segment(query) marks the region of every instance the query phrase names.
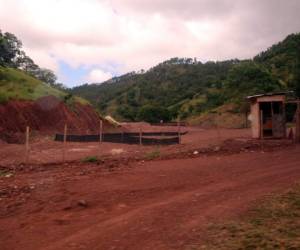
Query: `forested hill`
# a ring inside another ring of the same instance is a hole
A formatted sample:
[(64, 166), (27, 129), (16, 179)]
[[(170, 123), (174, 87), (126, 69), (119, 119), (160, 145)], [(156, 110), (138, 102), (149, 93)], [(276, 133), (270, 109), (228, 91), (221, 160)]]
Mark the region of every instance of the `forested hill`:
[[(190, 58), (173, 58), (158, 65), (145, 72), (131, 73), (110, 80), (102, 84), (83, 85), (72, 89), (72, 93), (83, 97), (91, 101), (101, 112), (115, 116), (115, 118), (135, 121), (140, 120), (156, 121), (160, 119), (167, 120), (174, 119), (179, 116), (183, 119), (201, 114), (228, 103), (242, 104), (246, 95), (274, 91), (296, 89), (299, 75), (299, 58), (300, 34), (291, 34), (283, 41), (273, 46), (251, 59), (242, 61), (236, 59), (227, 61), (202, 63)], [(244, 108), (244, 105), (237, 105), (237, 109)]]
[(296, 88), (295, 84), (299, 81), (298, 76), (299, 78), (300, 62), (300, 34), (291, 34), (283, 41), (279, 43), (274, 45), (267, 50), (254, 57), (254, 61), (261, 64), (269, 70), (274, 76), (280, 80), (283, 85), (290, 88)]

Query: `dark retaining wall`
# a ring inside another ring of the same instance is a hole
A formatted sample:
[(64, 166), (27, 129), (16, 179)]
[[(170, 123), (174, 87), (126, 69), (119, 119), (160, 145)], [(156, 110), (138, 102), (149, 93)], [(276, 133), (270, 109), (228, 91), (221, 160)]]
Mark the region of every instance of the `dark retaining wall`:
[[(178, 126), (178, 122), (167, 122), (165, 123), (151, 123), (152, 126)], [(187, 126), (187, 123), (185, 122), (180, 122), (180, 124), (179, 122), (180, 126)]]
[[(178, 144), (179, 140), (178, 133), (176, 132), (142, 132), (142, 145), (165, 145)], [(119, 143), (136, 144), (140, 143), (139, 133), (104, 133), (102, 136), (102, 141), (104, 142)], [(66, 141), (70, 142), (99, 142), (99, 134), (97, 135), (67, 135)], [(55, 141), (63, 141), (64, 135), (62, 134), (55, 134)], [(173, 136), (168, 138), (150, 138), (146, 136)], [(188, 132), (184, 132), (180, 134), (183, 135)]]

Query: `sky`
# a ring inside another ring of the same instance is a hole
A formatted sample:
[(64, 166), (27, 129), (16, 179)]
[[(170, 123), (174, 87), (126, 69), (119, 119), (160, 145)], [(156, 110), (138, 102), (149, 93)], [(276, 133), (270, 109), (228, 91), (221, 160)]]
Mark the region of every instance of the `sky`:
[(201, 61), (251, 58), (261, 51), (285, 38), (288, 34), (300, 32), (300, 0), (0, 0), (0, 30), (14, 33), (23, 43), (23, 50), (41, 67), (49, 68), (54, 71), (58, 77), (58, 81), (70, 87), (86, 83), (99, 83), (119, 75), (133, 71), (146, 70), (165, 60), (174, 57), (187, 57), (196, 58)]

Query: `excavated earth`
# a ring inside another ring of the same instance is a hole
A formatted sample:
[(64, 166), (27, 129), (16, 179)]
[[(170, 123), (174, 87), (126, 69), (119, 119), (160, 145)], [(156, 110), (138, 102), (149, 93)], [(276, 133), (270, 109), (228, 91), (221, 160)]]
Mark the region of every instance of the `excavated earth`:
[[(9, 101), (8, 103), (0, 105), (0, 140), (12, 143), (22, 142), (24, 136), (23, 135), (27, 125), (32, 130), (44, 134), (52, 134), (58, 132), (62, 132), (64, 128), (64, 124), (67, 124), (69, 132), (74, 133), (80, 133), (84, 134), (89, 133), (95, 133), (99, 131), (99, 116), (95, 111), (92, 106), (75, 103), (71, 105), (66, 105), (64, 102), (53, 96), (46, 96), (34, 101)], [(104, 130), (114, 130), (113, 126), (106, 122), (104, 122)]]

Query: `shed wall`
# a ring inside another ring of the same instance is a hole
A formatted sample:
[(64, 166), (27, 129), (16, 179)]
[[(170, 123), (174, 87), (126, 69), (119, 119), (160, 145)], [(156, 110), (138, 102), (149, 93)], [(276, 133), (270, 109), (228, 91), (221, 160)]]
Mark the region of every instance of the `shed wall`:
[(251, 121), (252, 137), (255, 138), (260, 138), (260, 120), (259, 103), (257, 102), (255, 102), (251, 104)]

